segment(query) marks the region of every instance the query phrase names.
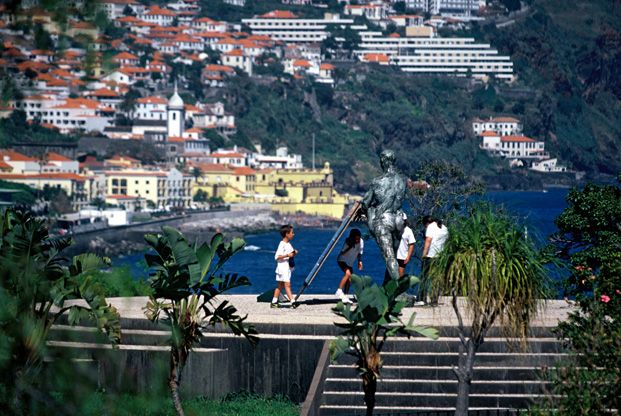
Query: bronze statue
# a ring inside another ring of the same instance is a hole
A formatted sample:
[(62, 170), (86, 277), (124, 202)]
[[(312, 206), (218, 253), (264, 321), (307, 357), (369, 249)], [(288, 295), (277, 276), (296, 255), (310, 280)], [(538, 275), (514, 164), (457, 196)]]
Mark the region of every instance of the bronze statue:
[(399, 279), (398, 266), (396, 258), (396, 253), (404, 227), (404, 214), (401, 209), (406, 193), (407, 179), (395, 169), (395, 153), (391, 150), (384, 150), (380, 155), (380, 164), (384, 174), (372, 180), (370, 188), (363, 198), (361, 210), (367, 217), (369, 230), (375, 239), (385, 260), (388, 275), (395, 279)]

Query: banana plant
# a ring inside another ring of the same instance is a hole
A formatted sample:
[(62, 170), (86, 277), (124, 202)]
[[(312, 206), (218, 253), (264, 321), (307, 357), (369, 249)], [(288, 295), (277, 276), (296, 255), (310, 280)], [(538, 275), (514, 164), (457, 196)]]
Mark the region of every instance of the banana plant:
[[(91, 254), (77, 255), (69, 263), (62, 253), (71, 243), (71, 238), (52, 238), (43, 221), (26, 212), (14, 209), (7, 209), (0, 216), (0, 337), (1, 341), (0, 350), (0, 368), (5, 375), (4, 383), (13, 401), (6, 406), (17, 407), (16, 412), (28, 412), (23, 406), (27, 395), (24, 391), (26, 387), (35, 396), (41, 396), (41, 391), (36, 391), (42, 362), (49, 356), (46, 344), (52, 325), (66, 313), (69, 324), (75, 325), (86, 319), (92, 320), (100, 330), (106, 333), (110, 342), (114, 345), (119, 344), (121, 335), (118, 311), (107, 303), (102, 288), (94, 283), (88, 273), (109, 265), (110, 260)], [(67, 299), (84, 299), (86, 306), (64, 304)]]
[(234, 334), (243, 336), (253, 345), (258, 342), (257, 331), (245, 321), (247, 317), (238, 315), (236, 308), (227, 301), (215, 302), (216, 296), (237, 287), (250, 285), (249, 278), (235, 274), (218, 274), (221, 268), (233, 255), (242, 250), (245, 243), (242, 239), (236, 238), (226, 244), (221, 233), (214, 235), (210, 243), (190, 244), (180, 231), (166, 225), (159, 234), (146, 234), (144, 239), (156, 253), (146, 253), (145, 258), (151, 272), (151, 286), (154, 291), (145, 308), (145, 314), (149, 320), (156, 322), (161, 321), (168, 325), (171, 331), (170, 345), (171, 351), (168, 384), (176, 411), (180, 415), (184, 415), (179, 393), (182, 372), (192, 348), (199, 343), (204, 329), (219, 324), (228, 326)]
[(402, 310), (406, 303), (401, 295), (418, 282), (418, 278), (409, 275), (399, 279), (387, 279), (381, 287), (374, 283), (370, 277), (352, 275), (352, 286), (358, 301), (356, 306), (339, 302), (333, 310), (335, 314), (345, 319), (346, 323), (335, 322), (336, 326), (344, 330), (330, 345), (330, 357), (333, 362), (345, 353), (356, 357), (356, 365), (363, 383), (364, 399), (367, 409), (367, 415), (372, 415), (375, 404), (375, 396), (382, 366), (381, 351), (387, 339), (399, 335), (409, 337), (418, 334), (434, 339), (438, 339), (438, 331), (434, 328), (414, 325), (415, 314), (412, 314), (408, 322), (404, 323), (401, 318)]

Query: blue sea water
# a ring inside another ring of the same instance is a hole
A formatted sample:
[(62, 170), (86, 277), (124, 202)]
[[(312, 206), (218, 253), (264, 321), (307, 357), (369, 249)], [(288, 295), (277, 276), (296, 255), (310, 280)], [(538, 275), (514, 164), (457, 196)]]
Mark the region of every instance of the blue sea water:
[[(501, 204), (511, 213), (522, 220), (527, 227), (528, 235), (542, 242), (556, 230), (554, 220), (566, 206), (565, 198), (567, 189), (551, 189), (546, 192), (488, 192), (484, 198), (496, 204)], [(232, 293), (245, 294), (259, 294), (274, 287), (274, 271), (275, 267), (274, 252), (281, 238), (275, 229), (275, 231), (246, 235), (245, 239), (248, 250), (241, 252), (233, 257), (224, 268), (224, 272), (236, 273), (247, 276), (253, 284), (248, 287), (238, 288)], [(296, 257), (296, 265), (292, 279), (292, 288), (295, 294), (303, 287), (305, 278), (332, 237), (336, 230), (305, 228), (297, 228), (292, 245), (300, 252)], [(305, 293), (314, 294), (325, 294), (334, 293), (343, 274), (336, 264), (336, 258), (344, 241), (339, 241), (320, 271), (310, 285), (306, 288)], [(378, 247), (371, 237), (365, 240), (365, 248), (363, 258), (363, 270), (356, 273), (369, 275), (379, 283), (384, 277), (384, 266)], [(142, 254), (115, 259), (114, 265), (130, 264), (137, 278), (145, 275), (144, 266), (140, 266)], [(408, 263), (408, 272), (418, 275), (420, 271), (420, 262), (418, 258)], [(415, 252), (419, 257), (422, 250), (422, 229), (415, 232), (417, 241)], [(362, 230), (363, 236), (368, 235), (368, 230), (361, 224), (354, 224)]]

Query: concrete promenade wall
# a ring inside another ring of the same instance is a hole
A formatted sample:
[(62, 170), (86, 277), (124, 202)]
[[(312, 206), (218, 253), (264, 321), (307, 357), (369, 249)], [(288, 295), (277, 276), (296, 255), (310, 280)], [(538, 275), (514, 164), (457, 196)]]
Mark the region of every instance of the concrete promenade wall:
[[(189, 396), (221, 397), (229, 393), (245, 390), (267, 396), (282, 394), (299, 403), (303, 402), (309, 389), (325, 341), (331, 339), (341, 331), (333, 323), (340, 320), (330, 309), (337, 303), (332, 295), (305, 295), (300, 298), (302, 305), (296, 309), (271, 309), (267, 303), (257, 303), (255, 295), (232, 295), (219, 298), (231, 302), (258, 329), (261, 341), (254, 347), (241, 337), (234, 336), (228, 328), (210, 328), (204, 334), (200, 347), (192, 351), (182, 378), (182, 390)], [(94, 360), (90, 370), (101, 387), (126, 392), (165, 392), (169, 361), (168, 332), (165, 327), (155, 325), (144, 318), (143, 308), (147, 301), (146, 297), (108, 299), (119, 311), (122, 317), (123, 343), (118, 350), (111, 351), (108, 345), (97, 344), (98, 338), (92, 328), (73, 328), (57, 326), (52, 332), (51, 346), (73, 351), (73, 356)], [(433, 326), (440, 329), (444, 340), (434, 341), (440, 349), (447, 343), (456, 343), (455, 320), (450, 304), (445, 299), (437, 308), (404, 308), (404, 319), (408, 319), (411, 313), (416, 313), (416, 324)], [(533, 337), (548, 337), (546, 342), (557, 344), (550, 330), (575, 307), (563, 301), (547, 301), (544, 311), (533, 321)], [(493, 328), (487, 337), (500, 337), (499, 329)], [(503, 343), (491, 344), (487, 348), (501, 348)]]

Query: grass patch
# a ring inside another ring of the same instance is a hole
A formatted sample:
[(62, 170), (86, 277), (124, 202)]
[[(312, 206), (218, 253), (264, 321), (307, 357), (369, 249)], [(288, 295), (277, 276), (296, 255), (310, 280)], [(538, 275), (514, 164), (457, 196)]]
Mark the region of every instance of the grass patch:
[[(246, 415), (259, 416), (291, 416), (298, 415), (300, 410), (298, 405), (283, 397), (266, 398), (258, 395), (243, 392), (228, 395), (224, 398), (219, 400), (210, 400), (203, 398), (196, 398), (182, 402), (187, 416), (242, 416)], [(171, 399), (165, 396), (159, 396), (155, 397), (126, 395), (117, 396), (104, 393), (94, 393), (85, 399), (80, 413), (85, 416), (113, 415), (118, 416), (172, 416), (176, 415)]]

